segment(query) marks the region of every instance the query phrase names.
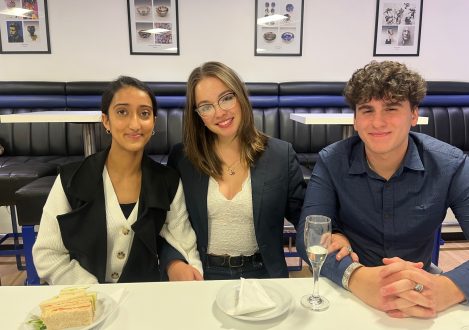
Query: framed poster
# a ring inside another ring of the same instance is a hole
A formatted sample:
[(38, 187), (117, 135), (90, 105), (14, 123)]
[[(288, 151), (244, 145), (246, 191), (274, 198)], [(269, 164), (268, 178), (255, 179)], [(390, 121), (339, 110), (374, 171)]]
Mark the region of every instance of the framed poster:
[(127, 0), (128, 8), (129, 33), (130, 41), (130, 54), (139, 55), (179, 55), (178, 20), (178, 13), (177, 0)]
[(422, 14), (423, 0), (408, 0), (404, 1), (388, 0), (377, 0), (377, 5), (375, 29), (374, 48), (373, 56), (419, 56)]
[(51, 53), (49, 38), (47, 10), (47, 0), (0, 0), (0, 53), (10, 53), (14, 54), (29, 53)]
[(304, 0), (284, 0), (268, 1), (256, 0), (255, 7), (255, 56), (302, 56), (303, 15), (304, 5)]

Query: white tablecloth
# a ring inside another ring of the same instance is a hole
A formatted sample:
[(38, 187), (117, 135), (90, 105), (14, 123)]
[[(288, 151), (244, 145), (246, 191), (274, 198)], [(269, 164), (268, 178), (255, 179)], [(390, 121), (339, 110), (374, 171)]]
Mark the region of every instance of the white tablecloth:
[[(241, 321), (228, 316), (218, 309), (215, 302), (216, 294), (228, 281), (116, 284), (94, 285), (90, 289), (114, 296), (125, 288), (128, 293), (115, 313), (109, 317), (99, 329), (174, 329), (178, 330), (193, 329), (197, 330), (226, 329), (282, 329), (295, 330), (306, 329), (310, 330), (343, 329), (436, 329), (444, 330), (459, 329), (469, 324), (469, 306), (459, 305), (439, 314), (437, 318), (429, 320), (417, 319), (394, 319), (379, 311), (372, 309), (357, 299), (353, 295), (325, 279), (320, 278), (320, 293), (329, 299), (331, 306), (326, 312), (314, 312), (304, 309), (299, 303), (301, 296), (312, 291), (312, 278), (307, 278), (263, 280), (282, 287), (292, 294), (293, 302), (289, 312), (270, 320), (255, 322)], [(58, 293), (61, 286), (15, 287), (2, 286), (0, 290), (0, 329), (18, 329), (28, 313), (42, 301)]]

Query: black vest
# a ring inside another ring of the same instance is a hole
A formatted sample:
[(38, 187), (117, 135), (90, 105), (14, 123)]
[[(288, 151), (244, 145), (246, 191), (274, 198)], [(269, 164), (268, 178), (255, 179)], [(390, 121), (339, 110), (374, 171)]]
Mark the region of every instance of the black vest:
[[(109, 149), (90, 156), (82, 162), (64, 165), (60, 170), (61, 182), (66, 195), (72, 209), (69, 213), (57, 216), (63, 242), (70, 254), (70, 258), (78, 261), (81, 266), (96, 277), (100, 283), (105, 283), (107, 248), (106, 214), (102, 174)], [(175, 195), (179, 184), (179, 177), (176, 171), (153, 161), (144, 155), (142, 161), (142, 180), (137, 221), (132, 225), (132, 229), (135, 233), (129, 255), (118, 282), (136, 282), (157, 281), (161, 280), (158, 252), (163, 244), (167, 244), (159, 233), (166, 219), (166, 214)]]

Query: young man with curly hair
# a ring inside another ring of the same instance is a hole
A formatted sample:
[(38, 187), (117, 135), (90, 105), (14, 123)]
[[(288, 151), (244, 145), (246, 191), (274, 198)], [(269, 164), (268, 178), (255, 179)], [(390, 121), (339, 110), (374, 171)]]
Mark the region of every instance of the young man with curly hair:
[(417, 124), (419, 113), (418, 106), (426, 93), (426, 83), (419, 74), (410, 70), (403, 64), (391, 61), (373, 62), (355, 72), (345, 87), (344, 95), (354, 112), (354, 127), (358, 135), (331, 145), (322, 150), (308, 186), (299, 225), (297, 246), (306, 261), (306, 257), (302, 238), (305, 216), (312, 214), (324, 214), (333, 220), (333, 230), (346, 236), (360, 259), (360, 264), (347, 257), (339, 261), (331, 257), (327, 258), (322, 270), (322, 274), (350, 291), (366, 303), (394, 317), (434, 317), (438, 313), (469, 298), (469, 261), (446, 273), (435, 274), (438, 269), (430, 263), (435, 233), (443, 221), (448, 207), (452, 209), (466, 236), (469, 237), (469, 160), (461, 150), (429, 136), (409, 131)]

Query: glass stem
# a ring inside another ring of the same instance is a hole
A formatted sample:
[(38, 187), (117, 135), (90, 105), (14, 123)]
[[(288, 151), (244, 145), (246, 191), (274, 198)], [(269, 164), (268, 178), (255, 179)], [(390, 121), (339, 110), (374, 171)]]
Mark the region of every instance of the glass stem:
[(319, 263), (312, 263), (313, 277), (313, 294), (312, 294), (314, 299), (320, 299), (319, 292), (319, 277), (321, 266), (321, 264)]

